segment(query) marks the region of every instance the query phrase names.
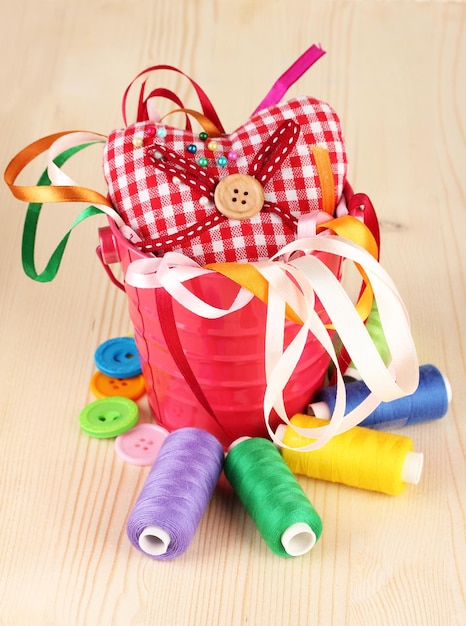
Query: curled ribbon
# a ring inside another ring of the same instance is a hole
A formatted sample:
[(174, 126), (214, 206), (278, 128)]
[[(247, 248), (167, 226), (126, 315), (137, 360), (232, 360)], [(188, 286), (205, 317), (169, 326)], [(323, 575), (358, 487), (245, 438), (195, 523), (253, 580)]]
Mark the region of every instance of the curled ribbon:
[[(246, 264), (214, 264), (202, 267), (178, 253), (170, 253), (161, 258), (150, 258), (133, 261), (128, 268), (125, 281), (136, 288), (163, 288), (183, 306), (195, 314), (209, 318), (221, 317), (246, 305), (253, 296), (260, 297), (267, 305), (265, 353), (266, 387), (264, 398), (264, 419), (270, 438), (278, 444), (283, 446), (268, 422), (273, 409), (288, 426), (290, 422), (284, 406), (283, 391), (298, 362), (310, 333), (314, 335), (326, 351), (335, 367), (337, 391), (334, 413), (329, 423), (321, 427), (309, 429), (290, 426), (300, 434), (313, 439), (302, 451), (318, 448), (335, 435), (345, 431), (361, 422), (381, 401), (389, 401), (414, 392), (417, 386), (419, 372), (416, 352), (410, 331), (408, 315), (400, 295), (390, 277), (377, 261), (375, 249), (369, 252), (360, 245), (339, 235), (329, 234), (328, 229), (317, 235), (299, 240), (286, 246), (271, 260)], [(341, 283), (321, 258), (318, 253), (337, 256), (352, 262), (361, 269), (368, 288), (377, 302), (381, 323), (391, 355), (391, 361), (387, 367), (379, 354), (364, 324), (365, 309), (357, 309)], [(335, 330), (371, 392), (360, 405), (345, 415), (346, 399), (345, 385), (331, 334), (315, 309), (315, 302), (318, 297)], [(213, 307), (192, 294), (183, 284), (187, 280), (214, 271), (227, 275), (240, 286), (235, 300), (226, 310)], [(301, 327), (289, 345), (283, 350), (284, 324), (291, 314)], [(230, 274), (224, 268), (230, 265), (235, 266)]]
[[(61, 169), (68, 159), (78, 152), (90, 146), (101, 143), (106, 139), (103, 135), (84, 131), (69, 131), (44, 137), (28, 145), (12, 159), (5, 170), (4, 179), (13, 195), (18, 199), (29, 203), (24, 224), (22, 243), (22, 255), (23, 269), (28, 276), (40, 282), (48, 282), (54, 279), (57, 273), (72, 230), (87, 217), (105, 213), (115, 222), (124, 236), (131, 241), (136, 241), (140, 238), (123, 220), (106, 197), (94, 190), (78, 185)], [(37, 271), (35, 261), (35, 251), (37, 227), (44, 203), (55, 203), (78, 202), (90, 203), (74, 220), (70, 228), (52, 253), (45, 267), (41, 272)], [(25, 186), (16, 184), (17, 177), (33, 160), (47, 151), (48, 165), (35, 186)]]

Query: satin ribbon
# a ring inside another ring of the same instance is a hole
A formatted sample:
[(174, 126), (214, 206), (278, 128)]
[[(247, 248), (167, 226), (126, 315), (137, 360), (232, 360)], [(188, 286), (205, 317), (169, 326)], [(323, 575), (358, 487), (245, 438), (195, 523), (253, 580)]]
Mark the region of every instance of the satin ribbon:
[(183, 113), (187, 116), (193, 117), (200, 125), (203, 129), (209, 136), (209, 138), (214, 138), (222, 136), (222, 131), (205, 115), (199, 112), (192, 109), (181, 108), (179, 109), (175, 109), (164, 115), (160, 120), (161, 123), (164, 120), (170, 115), (177, 113)]
[(191, 292), (183, 283), (198, 277), (214, 273), (214, 271), (201, 266), (181, 253), (169, 252), (162, 257), (150, 257), (133, 261), (126, 270), (125, 281), (133, 287), (147, 289), (154, 289), (162, 287), (178, 302), (201, 317), (209, 319), (218, 319), (230, 313), (241, 309), (252, 300), (254, 294), (244, 289), (240, 289), (231, 305), (224, 309), (210, 305)]
[[(204, 268), (174, 252), (160, 259), (144, 259), (131, 262), (126, 274), (126, 283), (139, 288), (165, 288), (180, 304), (196, 314), (207, 317), (220, 317), (247, 304), (254, 290), (262, 292), (267, 284), (267, 307), (265, 365), (267, 386), (264, 396), (264, 419), (270, 438), (281, 445), (269, 423), (271, 411), (275, 410), (283, 421), (289, 425), (289, 418), (284, 408), (283, 391), (304, 349), (309, 333), (313, 334), (326, 351), (335, 367), (337, 391), (334, 411), (331, 421), (321, 428), (296, 429), (299, 434), (312, 438), (313, 442), (302, 450), (317, 449), (332, 437), (358, 424), (382, 401), (388, 401), (414, 392), (418, 384), (419, 368), (406, 310), (394, 283), (372, 254), (353, 242), (338, 236), (326, 233), (288, 244), (272, 260), (244, 265), (246, 274), (252, 279), (249, 290), (242, 285), (249, 281), (242, 276), (234, 303), (225, 310), (212, 307), (189, 292), (183, 283), (193, 277), (216, 271), (216, 263)], [(342, 285), (325, 264), (316, 256), (316, 252), (338, 255), (362, 267), (377, 301), (381, 321), (392, 358), (390, 364), (386, 366), (373, 343), (360, 315)], [(345, 415), (346, 397), (345, 387), (335, 348), (328, 330), (315, 309), (316, 297), (320, 300), (334, 327), (371, 393), (357, 408)], [(287, 305), (300, 318), (301, 326), (291, 343), (283, 350), (284, 327)], [(264, 282), (259, 290), (254, 285), (259, 273)], [(286, 256), (288, 261), (279, 261)]]
[[(281, 101), (288, 90), (313, 64), (326, 53), (320, 46), (312, 45), (278, 78), (253, 113), (262, 109), (267, 108)], [(122, 111), (124, 123), (128, 126), (127, 111), (127, 103), (130, 92), (137, 80), (157, 71), (173, 71), (187, 78), (196, 91), (204, 115), (222, 135), (225, 131), (213, 105), (206, 94), (199, 85), (186, 74), (175, 67), (168, 65), (157, 65), (148, 68), (137, 75), (125, 90), (122, 103)], [(156, 96), (164, 97), (174, 102), (183, 110), (184, 106), (179, 97), (172, 91), (160, 88), (152, 91), (146, 97), (144, 93), (147, 83), (147, 79), (142, 83), (139, 93), (136, 121), (146, 121), (154, 118), (149, 109), (149, 102)], [(190, 129), (189, 117), (186, 117), (186, 128)]]
[[(75, 188), (81, 189), (76, 182), (67, 175), (60, 166), (55, 163), (55, 159), (59, 158), (59, 154), (68, 153), (77, 147), (86, 145), (93, 145), (97, 143), (103, 143), (107, 137), (95, 133), (84, 131), (76, 131), (68, 133), (64, 133), (53, 142), (49, 148), (48, 153), (48, 161), (47, 172), (54, 192), (61, 189), (69, 189), (71, 194)], [(113, 220), (125, 238), (132, 242), (138, 242), (140, 238), (124, 221), (108, 199), (102, 196), (104, 203), (92, 203)], [(92, 193), (98, 193), (86, 189), (82, 196), (82, 202), (91, 202)]]
[[(213, 105), (207, 95), (197, 83), (186, 74), (175, 67), (168, 65), (157, 65), (148, 68), (138, 74), (128, 86), (125, 91), (122, 103), (122, 109), (123, 119), (126, 126), (128, 125), (127, 114), (127, 102), (129, 94), (135, 83), (138, 79), (151, 73), (164, 70), (175, 72), (187, 78), (195, 90), (200, 102), (203, 113), (223, 134), (225, 131)], [(160, 95), (155, 92), (151, 92), (147, 98), (144, 98), (144, 89), (146, 85), (145, 80), (139, 92), (138, 109), (136, 121), (145, 121), (150, 118), (146, 107), (148, 102), (154, 95)], [(180, 107), (185, 108), (181, 101), (176, 96), (176, 100)], [(189, 125), (189, 120), (187, 117), (187, 122)]]
[[(330, 220), (322, 221), (321, 212), (314, 215), (310, 214), (306, 216), (308, 223), (307, 230), (317, 234), (330, 230), (342, 237), (353, 241), (367, 251), (374, 259), (378, 259), (378, 247), (375, 239), (368, 227), (356, 218), (346, 215)], [(217, 263), (204, 266), (223, 274), (234, 281), (253, 292), (255, 296), (259, 298), (267, 304), (267, 282), (255, 276), (258, 264), (250, 264), (246, 265), (242, 263)], [(363, 267), (356, 263), (357, 268), (363, 279), (363, 286), (358, 301), (355, 306), (361, 319), (366, 320), (372, 308), (373, 292), (369, 281)], [(288, 304), (286, 310), (288, 320), (301, 323), (302, 321), (293, 309)], [(277, 259), (284, 254), (287, 260), (292, 253), (297, 252), (292, 248), (285, 247), (271, 259)], [(314, 219), (312, 228), (308, 224)]]
[(254, 113), (274, 105), (282, 99), (290, 87), (318, 60), (326, 53), (320, 46), (313, 45), (303, 53), (277, 80), (255, 110)]
[[(111, 204), (107, 198), (98, 192), (87, 188), (75, 185), (56, 188), (48, 186), (24, 186), (15, 184), (17, 178), (23, 169), (38, 156), (46, 151), (56, 142), (65, 136), (83, 132), (84, 131), (68, 131), (47, 136), (28, 145), (11, 160), (4, 173), (4, 179), (10, 190), (15, 197), (26, 202), (86, 202), (111, 208)], [(79, 143), (89, 144), (106, 140), (103, 136), (92, 133), (93, 140)]]
[[(31, 203), (46, 203), (69, 202), (88, 203), (99, 209), (113, 219), (125, 237), (134, 242), (139, 239), (132, 229), (128, 227), (107, 198), (97, 191), (79, 185), (63, 172), (61, 167), (71, 156), (83, 149), (93, 145), (105, 142), (106, 137), (100, 134), (86, 131), (67, 131), (44, 137), (28, 145), (12, 159), (5, 170), (4, 179), (13, 195), (20, 200)], [(24, 186), (16, 184), (16, 180), (20, 173), (37, 157), (44, 152), (48, 152), (48, 163), (47, 170), (35, 186)]]
[[(144, 81), (141, 87), (139, 98), (137, 117), (137, 121), (142, 122), (148, 121), (150, 120), (156, 123), (159, 122), (161, 117), (152, 100), (157, 97), (166, 98), (180, 108), (184, 107), (182, 100), (173, 91), (163, 88), (156, 88), (144, 99), (144, 91), (147, 81)], [(186, 130), (192, 130), (190, 119), (186, 117)]]
[[(122, 233), (127, 239), (135, 241), (139, 239), (132, 229), (125, 224), (108, 199), (98, 192), (78, 185), (62, 170), (62, 166), (74, 155), (84, 149), (104, 141), (104, 135), (83, 131), (71, 131), (47, 136), (27, 146), (11, 160), (5, 171), (4, 178), (14, 196), (28, 203), (23, 230), (22, 245), (22, 264), (26, 275), (39, 282), (48, 282), (54, 279), (58, 271), (71, 231), (86, 218), (95, 215), (105, 213), (114, 220)], [(52, 253), (42, 272), (38, 273), (35, 263), (35, 251), (37, 227), (43, 205), (47, 202), (84, 202), (90, 205), (83, 209), (74, 220), (70, 228)], [(20, 173), (38, 156), (48, 150), (48, 166), (39, 179), (37, 186), (24, 186), (16, 185), (16, 180)]]
[(155, 289), (155, 298), (161, 330), (176, 365), (200, 404), (222, 431), (230, 438), (236, 438), (233, 434), (224, 427), (222, 423), (218, 420), (194, 373), (183, 350), (178, 333), (173, 308), (173, 299), (166, 289)]
[[(333, 435), (347, 430), (357, 424), (382, 401), (389, 401), (413, 392), (418, 385), (417, 357), (409, 329), (409, 321), (402, 301), (391, 279), (375, 260), (351, 242), (330, 236), (295, 243), (298, 247), (314, 251), (334, 252), (338, 249), (347, 259), (363, 263), (374, 290), (393, 359), (387, 369), (365, 327), (340, 283), (328, 268), (315, 255), (306, 255), (288, 263), (300, 271), (292, 276), (303, 291), (311, 289), (304, 301), (309, 303), (303, 326), (315, 335), (331, 357), (337, 371), (337, 399), (332, 420), (328, 427), (320, 429), (318, 440), (307, 449), (318, 448)], [(322, 325), (312, 306), (311, 292), (318, 297), (332, 321), (344, 345), (361, 371), (361, 375), (372, 392), (365, 402), (345, 416), (346, 398), (342, 375), (333, 346), (323, 331)], [(282, 403), (282, 391), (293, 370), (299, 345), (297, 337), (277, 361), (269, 378), (264, 400), (264, 411), (267, 416), (273, 407), (285, 423), (289, 422)], [(272, 333), (270, 342), (279, 341)], [(310, 437), (312, 433), (302, 431), (302, 435)], [(269, 428), (270, 437), (276, 438)], [(275, 314), (269, 307), (269, 315)], [(269, 348), (273, 353), (277, 348)]]
[(311, 146), (311, 152), (312, 152), (319, 176), (322, 198), (322, 210), (332, 216), (334, 215), (336, 202), (335, 193), (335, 185), (331, 165), (330, 156), (328, 150), (319, 146)]

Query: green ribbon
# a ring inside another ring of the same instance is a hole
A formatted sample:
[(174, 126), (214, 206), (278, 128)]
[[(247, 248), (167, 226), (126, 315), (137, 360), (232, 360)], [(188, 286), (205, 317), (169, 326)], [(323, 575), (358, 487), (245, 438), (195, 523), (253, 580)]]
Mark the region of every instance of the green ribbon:
[[(36, 269), (35, 260), (35, 252), (37, 228), (40, 215), (43, 205), (42, 203), (29, 203), (27, 210), (23, 229), (22, 244), (22, 263), (23, 269), (27, 276), (38, 282), (50, 282), (56, 277), (69, 238), (73, 229), (85, 219), (91, 216), (104, 213), (103, 211), (92, 205), (85, 208), (76, 218), (68, 231), (56, 247), (42, 272), (38, 273)], [(96, 142), (90, 142), (75, 146), (63, 152), (55, 158), (53, 162), (60, 167), (70, 158), (75, 154), (85, 148)], [(42, 174), (37, 183), (38, 186), (51, 186), (51, 182), (46, 169)]]

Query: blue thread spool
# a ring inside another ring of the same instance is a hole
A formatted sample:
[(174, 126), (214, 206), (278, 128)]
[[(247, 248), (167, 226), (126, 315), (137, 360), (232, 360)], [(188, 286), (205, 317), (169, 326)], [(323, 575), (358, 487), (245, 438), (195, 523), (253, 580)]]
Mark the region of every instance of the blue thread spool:
[[(413, 394), (388, 402), (381, 402), (371, 414), (361, 422), (360, 426), (383, 430), (387, 428), (393, 429), (441, 418), (447, 413), (449, 404), (451, 400), (451, 388), (448, 380), (434, 365), (426, 364), (419, 367), (419, 384), (417, 389)], [(329, 419), (334, 410), (336, 398), (336, 387), (332, 386), (319, 391), (310, 405), (309, 412), (320, 418)], [(346, 384), (346, 413), (348, 413), (362, 402), (369, 395), (370, 391), (363, 381), (353, 381)]]

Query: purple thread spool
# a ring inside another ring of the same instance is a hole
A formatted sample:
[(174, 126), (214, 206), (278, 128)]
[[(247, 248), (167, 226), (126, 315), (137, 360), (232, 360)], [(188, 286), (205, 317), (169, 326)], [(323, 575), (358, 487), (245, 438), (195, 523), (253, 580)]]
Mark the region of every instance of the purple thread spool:
[(150, 557), (161, 560), (168, 560), (180, 555), (188, 548), (217, 483), (223, 467), (224, 457), (223, 447), (213, 435), (200, 429), (188, 427), (173, 431), (165, 440), (153, 465), (127, 521), (127, 534), (133, 546)]

